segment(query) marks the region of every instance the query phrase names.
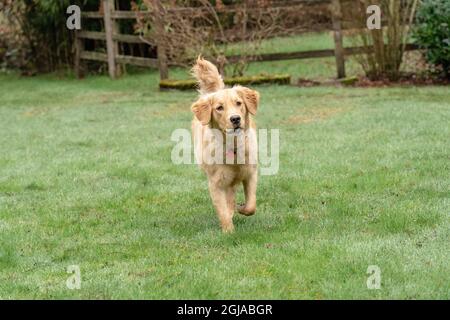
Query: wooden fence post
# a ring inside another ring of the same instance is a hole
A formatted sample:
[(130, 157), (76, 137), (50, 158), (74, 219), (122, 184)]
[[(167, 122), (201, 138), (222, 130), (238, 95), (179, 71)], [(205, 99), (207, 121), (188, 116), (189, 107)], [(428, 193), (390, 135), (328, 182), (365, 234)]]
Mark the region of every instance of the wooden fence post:
[[(116, 35), (120, 34), (120, 30), (119, 26), (120, 26), (117, 20), (118, 19), (113, 19), (112, 24), (113, 37)], [(116, 63), (116, 76), (121, 76), (125, 69), (125, 65)], [(114, 54), (116, 58), (116, 62), (119, 55), (119, 41), (113, 39), (114, 47)], [(114, 12), (116, 8), (115, 5), (115, 0), (113, 0), (112, 3), (112, 10), (110, 11)]]
[(164, 20), (162, 16), (164, 9), (160, 1), (161, 0), (153, 0), (154, 7), (155, 23), (156, 34), (158, 35), (156, 40), (157, 48), (157, 52), (158, 64), (160, 75), (160, 80), (168, 79), (169, 76), (168, 71), (167, 57), (165, 49), (164, 38), (165, 29), (164, 26)]
[(103, 0), (104, 15), (104, 19), (106, 39), (107, 52), (108, 64), (108, 68), (109, 74), (112, 79), (116, 79), (117, 71), (115, 57), (116, 54), (115, 45), (113, 38), (113, 32), (114, 28), (113, 25), (113, 21), (111, 15), (115, 5), (113, 0)]
[(345, 69), (345, 60), (343, 44), (342, 29), (341, 22), (342, 18), (342, 14), (340, 0), (332, 0), (330, 8), (332, 15), (332, 25), (334, 38), (335, 48), (335, 55), (337, 71), (337, 78), (343, 78), (346, 76)]
[(79, 37), (78, 32), (79, 31), (75, 31), (75, 54), (74, 63), (75, 75), (78, 79), (82, 78), (83, 74), (81, 63), (81, 53), (84, 49), (84, 43), (83, 39)]

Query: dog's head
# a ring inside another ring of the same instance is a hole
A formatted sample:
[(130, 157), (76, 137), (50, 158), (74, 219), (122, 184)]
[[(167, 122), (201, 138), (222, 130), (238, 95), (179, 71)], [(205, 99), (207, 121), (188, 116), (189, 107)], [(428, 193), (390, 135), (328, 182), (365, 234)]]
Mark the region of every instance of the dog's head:
[(238, 86), (232, 88), (220, 89), (219, 91), (202, 96), (193, 104), (191, 108), (198, 120), (204, 125), (210, 124), (214, 127), (226, 132), (239, 129), (247, 129), (248, 120), (249, 114), (255, 115), (257, 111), (259, 100), (259, 93), (249, 88)]
[(240, 129), (247, 130), (250, 114), (255, 115), (257, 111), (259, 102), (259, 92), (242, 86), (235, 86), (231, 88), (224, 88), (224, 83), (215, 66), (211, 63), (203, 59), (199, 58), (193, 69), (193, 73), (199, 82), (201, 96), (191, 107), (197, 119), (204, 125), (210, 124), (214, 128), (220, 129), (225, 132), (236, 131)]

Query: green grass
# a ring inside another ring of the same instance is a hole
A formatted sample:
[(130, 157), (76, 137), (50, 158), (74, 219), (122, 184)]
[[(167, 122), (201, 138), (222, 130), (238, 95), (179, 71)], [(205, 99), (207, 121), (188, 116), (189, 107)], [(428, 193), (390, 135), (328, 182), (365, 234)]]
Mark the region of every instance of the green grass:
[[(357, 89), (300, 89), (284, 87), (262, 87), (264, 112), (259, 115), (260, 126), (280, 128), (282, 133), (281, 171), (278, 176), (261, 178), (258, 216), (248, 219), (236, 217), (237, 233), (229, 237), (221, 234), (208, 197), (204, 178), (194, 166), (177, 167), (170, 163), (170, 133), (175, 128), (190, 126), (188, 107), (194, 97), (192, 93), (156, 92), (156, 73), (126, 78), (115, 82), (97, 76), (80, 82), (47, 76), (36, 79), (1, 78), (1, 120), (2, 148), (0, 186), (0, 298), (381, 298), (448, 298), (448, 254), (443, 250), (448, 240), (448, 155), (446, 147), (448, 108), (446, 88), (365, 90)], [(290, 72), (294, 77), (331, 78), (335, 75), (334, 58), (250, 64), (248, 74)], [(332, 48), (331, 38), (323, 34), (272, 39), (262, 44), (261, 53)], [(66, 269), (71, 264), (81, 265), (82, 291), (70, 291), (65, 287)], [(381, 266), (383, 289), (371, 292), (365, 287), (367, 265)], [(351, 58), (347, 66), (350, 75), (361, 73)], [(185, 70), (171, 69), (172, 78), (187, 78)]]
[[(265, 39), (257, 49), (257, 54), (272, 53), (280, 53), (301, 51), (305, 51), (329, 49), (334, 49), (334, 43), (332, 34), (327, 32), (322, 32), (320, 33), (306, 33), (299, 35), (284, 37), (277, 37), (269, 39)], [(235, 55), (242, 54), (245, 49), (240, 43), (235, 43), (227, 46), (226, 49), (225, 54), (230, 55)]]
[[(191, 117), (189, 107), (195, 96), (195, 92), (157, 92), (157, 73), (112, 80), (102, 77), (91, 77), (81, 81), (46, 76), (31, 78), (0, 75), (0, 287), (0, 298), (299, 298), (315, 299), (336, 298), (438, 298), (450, 299), (450, 218), (450, 125), (450, 90), (446, 87), (362, 89), (342, 88), (300, 88), (284, 86), (260, 86), (262, 106), (257, 119), (260, 128), (280, 128), (280, 170), (277, 175), (260, 177), (257, 214), (252, 217), (235, 217), (236, 233), (223, 236), (209, 198), (205, 177), (195, 165), (173, 165), (170, 160), (172, 131), (177, 128), (189, 128)], [(82, 281), (80, 290), (66, 289), (68, 265), (80, 265)], [(366, 270), (370, 264), (381, 267), (381, 290), (368, 290)]]
[[(319, 50), (330, 49), (334, 49), (334, 41), (332, 32), (314, 32), (312, 33), (304, 33), (297, 35), (278, 37), (264, 39), (256, 49), (256, 54), (278, 53)], [(244, 46), (240, 43), (232, 43), (225, 47), (224, 47), (226, 55), (235, 55), (242, 54), (248, 47)], [(344, 35), (343, 40), (344, 47), (349, 47), (357, 45), (357, 39)]]

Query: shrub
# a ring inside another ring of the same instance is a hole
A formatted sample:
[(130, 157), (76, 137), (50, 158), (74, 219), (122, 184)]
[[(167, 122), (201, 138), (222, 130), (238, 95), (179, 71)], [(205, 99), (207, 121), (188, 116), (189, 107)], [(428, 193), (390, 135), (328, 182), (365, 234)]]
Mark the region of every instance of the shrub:
[(426, 49), (426, 57), (428, 62), (434, 65), (442, 67), (447, 78), (450, 78), (450, 1), (446, 0), (424, 0), (419, 7), (416, 16), (416, 24), (413, 35), (416, 43), (421, 47)]
[(67, 0), (60, 1), (42, 0), (0, 0), (0, 7), (3, 18), (1, 22), (2, 32), (2, 41), (1, 45), (5, 54), (3, 55), (2, 62), (3, 67), (12, 68), (18, 68), (27, 73), (31, 73), (37, 71), (50, 71), (65, 61), (70, 54), (70, 41), (67, 29), (64, 28), (66, 16), (65, 9), (70, 2)]
[(28, 74), (36, 72), (49, 72), (65, 66), (71, 63), (73, 54), (72, 50), (73, 38), (73, 33), (66, 28), (66, 21), (67, 17), (66, 10), (70, 4), (76, 4), (84, 8), (89, 7), (93, 8), (98, 7), (99, 0), (61, 0), (57, 1), (51, 0), (0, 0), (0, 68), (17, 68)]
[(28, 41), (22, 31), (21, 24), (19, 17), (20, 13), (23, 8), (20, 3), (9, 0), (0, 0), (0, 68), (1, 70), (13, 68), (14, 69), (20, 69), (26, 66), (29, 54), (28, 47)]
[[(358, 45), (362, 45), (364, 49), (362, 54), (356, 56), (357, 61), (360, 63), (367, 77), (373, 80), (378, 80), (386, 78), (393, 80), (397, 80), (400, 75), (400, 68), (402, 63), (407, 42), (418, 0), (358, 0), (354, 2), (347, 2), (348, 7), (342, 8), (349, 12), (351, 21), (360, 26), (354, 30), (354, 35)], [(374, 4), (378, 5), (381, 9), (383, 20), (383, 27), (379, 29), (368, 30), (366, 26), (366, 21), (367, 17), (366, 10), (368, 6)]]

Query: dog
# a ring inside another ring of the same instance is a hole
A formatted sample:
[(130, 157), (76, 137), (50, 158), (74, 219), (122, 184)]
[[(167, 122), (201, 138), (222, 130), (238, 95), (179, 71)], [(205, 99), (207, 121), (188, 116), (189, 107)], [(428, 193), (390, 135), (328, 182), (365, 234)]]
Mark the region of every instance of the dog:
[[(260, 96), (257, 91), (238, 85), (230, 88), (226, 88), (223, 80), (216, 67), (211, 62), (199, 57), (192, 69), (193, 76), (197, 79), (200, 95), (198, 99), (191, 107), (194, 117), (192, 124), (192, 130), (194, 141), (199, 141), (195, 150), (195, 156), (200, 166), (207, 176), (210, 195), (224, 233), (234, 232), (233, 217), (236, 205), (235, 201), (236, 189), (242, 182), (245, 196), (245, 203), (238, 206), (236, 211), (246, 216), (252, 216), (256, 210), (257, 166), (257, 157), (256, 126), (253, 118), (256, 114), (258, 109)], [(221, 159), (226, 161), (205, 161), (206, 155), (211, 156), (216, 160)]]

